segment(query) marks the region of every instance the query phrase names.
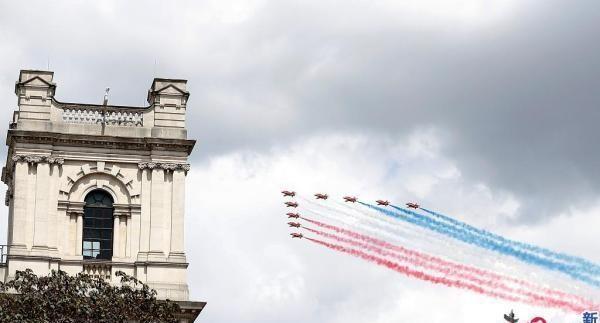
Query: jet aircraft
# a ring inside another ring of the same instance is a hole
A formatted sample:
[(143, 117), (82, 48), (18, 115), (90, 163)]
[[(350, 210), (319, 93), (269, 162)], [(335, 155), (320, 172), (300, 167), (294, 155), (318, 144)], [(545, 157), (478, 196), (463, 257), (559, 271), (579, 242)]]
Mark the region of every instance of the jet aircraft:
[(294, 227), (298, 228), (302, 225), (300, 223), (296, 222), (288, 222), (288, 224), (290, 227)]
[(406, 206), (409, 208), (419, 209), (417, 208), (419, 208), (419, 204), (410, 202), (408, 202), (407, 204), (406, 202)]
[(346, 201), (344, 202), (350, 202), (355, 203), (357, 200), (357, 198), (353, 196), (346, 196), (342, 198)]
[(290, 213), (292, 212), (285, 214), (289, 217), (287, 218), (296, 218), (296, 219), (300, 217), (300, 214), (298, 213)]
[(294, 207), (294, 208), (298, 207), (298, 203), (294, 202), (285, 202), (285, 205), (288, 207)]
[(313, 195), (317, 198), (315, 199), (321, 199), (325, 200), (329, 197), (327, 196), (329, 195), (321, 193), (317, 193)]
[(290, 234), (292, 238), (302, 238), (303, 236), (302, 234), (298, 233), (292, 233)]
[(289, 191), (285, 190), (281, 192), (285, 198), (286, 197), (288, 196), (290, 197), (294, 197), (296, 195), (295, 191)]
[(383, 206), (387, 206), (391, 203), (389, 201), (385, 200), (386, 201), (382, 200), (378, 200), (375, 202), (379, 205)]

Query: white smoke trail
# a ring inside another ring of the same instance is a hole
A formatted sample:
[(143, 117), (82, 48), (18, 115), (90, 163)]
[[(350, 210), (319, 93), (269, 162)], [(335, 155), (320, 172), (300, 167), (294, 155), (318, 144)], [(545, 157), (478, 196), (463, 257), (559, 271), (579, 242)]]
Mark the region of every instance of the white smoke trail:
[(346, 204), (329, 200), (317, 202), (299, 195), (301, 201), (300, 208), (319, 216), (333, 220), (357, 231), (361, 231), (367, 234), (381, 237), (388, 241), (430, 254), (442, 255), (449, 260), (466, 263), (482, 268), (486, 268), (510, 276), (528, 280), (547, 288), (556, 288), (597, 300), (600, 293), (588, 286), (572, 280), (561, 274), (544, 271), (536, 267), (519, 262), (511, 258), (452, 239), (445, 236), (408, 223), (393, 220), (367, 208), (352, 204)]

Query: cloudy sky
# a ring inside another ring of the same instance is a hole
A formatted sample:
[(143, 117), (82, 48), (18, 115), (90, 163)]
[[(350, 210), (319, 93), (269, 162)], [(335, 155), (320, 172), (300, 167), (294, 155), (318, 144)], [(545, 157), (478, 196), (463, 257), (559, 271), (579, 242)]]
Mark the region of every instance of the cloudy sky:
[[(289, 187), (308, 194), (317, 190), (398, 201), (413, 200), (508, 236), (600, 261), (600, 150), (595, 149), (600, 132), (600, 3), (596, 1), (509, 0), (315, 1), (216, 0), (212, 1), (0, 1), (0, 99), (6, 112), (0, 116), (0, 131), (5, 133), (16, 104), (14, 84), (20, 69), (53, 69), (60, 101), (100, 103), (106, 86), (111, 87), (110, 100), (113, 104), (142, 106), (153, 77), (186, 78), (191, 95), (187, 111), (189, 137), (197, 140), (188, 181), (186, 242), (190, 266), (190, 286), (193, 299), (209, 301), (199, 322), (445, 322), (450, 312), (459, 322), (500, 321), (500, 314), (512, 307), (533, 315), (538, 309), (496, 301), (411, 280), (372, 265), (286, 238), (279, 189)], [(568, 318), (547, 310), (542, 314), (559, 319)]]

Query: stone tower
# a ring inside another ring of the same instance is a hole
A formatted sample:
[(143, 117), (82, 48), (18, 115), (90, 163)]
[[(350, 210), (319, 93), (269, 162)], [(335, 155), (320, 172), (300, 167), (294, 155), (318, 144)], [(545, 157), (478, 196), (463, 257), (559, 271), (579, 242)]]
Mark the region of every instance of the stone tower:
[(187, 161), (196, 141), (188, 139), (185, 124), (188, 96), (185, 79), (154, 79), (148, 92), (148, 107), (117, 106), (108, 104), (89, 104), (60, 102), (55, 97), (56, 85), (53, 81), (53, 71), (22, 70), (15, 85), (18, 104), (7, 134), (8, 157), (2, 172), (2, 180), (8, 186), (5, 202), (9, 208), (8, 223), (8, 251), (6, 264), (0, 271), (0, 279), (10, 280), (17, 270), (31, 269), (38, 274), (46, 274), (53, 269), (60, 269), (71, 274), (84, 272), (111, 280), (118, 269), (136, 277), (158, 291), (158, 297), (179, 301), (187, 315), (187, 320), (193, 320), (198, 315), (205, 303), (189, 301), (187, 279), (187, 262), (184, 245), (184, 214), (185, 178), (190, 166)]

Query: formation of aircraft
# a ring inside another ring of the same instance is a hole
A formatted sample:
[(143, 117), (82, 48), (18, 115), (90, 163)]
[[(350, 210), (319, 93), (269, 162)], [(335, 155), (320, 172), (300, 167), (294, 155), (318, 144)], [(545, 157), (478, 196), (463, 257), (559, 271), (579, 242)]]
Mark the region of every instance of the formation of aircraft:
[[(508, 322), (514, 323), (518, 322), (518, 319), (514, 318), (514, 313), (511, 311), (510, 315), (505, 314), (504, 317)], [(295, 191), (283, 190), (281, 192), (284, 197), (295, 197), (296, 193)], [(358, 198), (354, 196), (344, 196), (343, 198), (345, 202), (356, 203), (358, 200)], [(324, 193), (315, 193), (314, 195), (316, 199), (327, 200), (329, 196)], [(294, 213), (290, 212), (285, 214), (291, 219), (300, 219), (300, 213)], [(298, 203), (293, 201), (283, 202), (287, 207), (298, 208)], [(381, 200), (376, 200), (377, 205), (382, 206), (389, 206), (390, 202), (387, 200), (383, 200), (379, 199)], [(406, 205), (409, 208), (417, 209), (420, 207), (419, 204), (411, 202), (407, 202)], [(291, 227), (297, 228), (301, 228), (301, 223), (297, 222), (288, 222), (287, 224)], [(304, 236), (300, 233), (291, 233), (291, 238), (301, 238)]]
[(345, 196), (342, 198), (346, 201), (344, 202), (351, 202), (353, 203), (357, 202), (357, 198), (353, 196)]
[(417, 208), (419, 208), (419, 204), (410, 202), (408, 202), (407, 204), (406, 202), (406, 206), (409, 208), (419, 209)]
[(328, 199), (328, 195), (326, 194), (321, 193), (317, 193), (313, 195), (317, 198), (315, 199), (321, 199), (325, 200)]
[(298, 219), (300, 216), (300, 214), (298, 213), (290, 213), (292, 212), (285, 214), (289, 217), (287, 218), (294, 218)]
[(504, 319), (508, 322), (512, 323), (516, 323), (520, 320), (517, 318), (515, 318), (515, 315), (512, 309), (510, 313), (511, 314), (504, 314)]
[(385, 200), (378, 200), (375, 202), (379, 205), (383, 206), (387, 206), (391, 203), (389, 201)]
[(284, 197), (294, 197), (296, 195), (295, 191), (290, 191), (284, 190), (280, 193), (282, 193)]

